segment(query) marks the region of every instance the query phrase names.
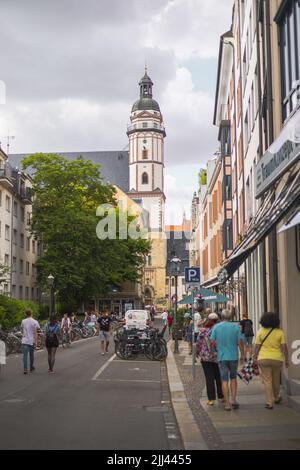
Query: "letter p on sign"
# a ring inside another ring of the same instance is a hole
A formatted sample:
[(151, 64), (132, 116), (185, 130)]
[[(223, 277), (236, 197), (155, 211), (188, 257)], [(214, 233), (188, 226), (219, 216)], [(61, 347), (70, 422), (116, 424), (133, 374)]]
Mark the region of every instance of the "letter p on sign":
[(185, 280), (186, 284), (197, 283), (199, 284), (200, 282), (200, 269), (198, 268), (186, 268), (185, 271)]

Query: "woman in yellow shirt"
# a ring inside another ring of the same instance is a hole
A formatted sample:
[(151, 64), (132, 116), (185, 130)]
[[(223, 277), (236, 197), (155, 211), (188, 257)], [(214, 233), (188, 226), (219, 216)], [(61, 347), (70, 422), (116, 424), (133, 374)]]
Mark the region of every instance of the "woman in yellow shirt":
[(264, 314), (260, 321), (262, 327), (257, 333), (254, 357), (258, 362), (261, 372), (262, 381), (264, 385), (266, 397), (266, 403), (265, 407), (268, 409), (273, 409), (273, 403), (279, 404), (283, 398), (280, 395), (280, 375), (284, 360), (287, 368), (289, 366), (288, 355), (288, 351), (283, 330), (280, 327), (280, 320), (277, 314), (270, 312)]

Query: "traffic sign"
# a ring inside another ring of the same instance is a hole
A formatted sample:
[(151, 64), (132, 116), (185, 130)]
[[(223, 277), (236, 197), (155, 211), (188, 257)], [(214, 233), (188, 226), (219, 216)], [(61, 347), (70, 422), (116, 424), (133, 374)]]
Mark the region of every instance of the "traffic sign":
[(185, 268), (185, 283), (188, 284), (200, 284), (200, 268)]

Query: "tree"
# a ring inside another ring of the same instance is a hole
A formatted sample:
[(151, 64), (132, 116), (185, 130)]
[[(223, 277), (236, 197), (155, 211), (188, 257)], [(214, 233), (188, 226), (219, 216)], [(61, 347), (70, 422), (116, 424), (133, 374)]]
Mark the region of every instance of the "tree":
[(10, 274), (10, 267), (5, 264), (4, 264), (0, 262), (0, 285), (1, 285), (5, 282), (7, 282)]
[[(112, 286), (121, 286), (124, 281), (128, 280), (135, 281), (139, 279), (145, 256), (151, 247), (145, 239), (133, 240), (129, 238), (124, 240), (120, 239), (117, 231), (115, 239), (98, 240), (96, 232), (96, 227), (99, 219), (95, 213), (99, 205), (107, 204), (116, 209), (116, 217), (120, 218), (120, 212), (116, 207), (115, 192), (113, 187), (103, 183), (100, 173), (100, 167), (89, 161), (79, 159), (70, 161), (58, 154), (45, 154), (39, 153), (24, 158), (22, 164), (24, 169), (32, 168), (33, 172), (32, 183), (33, 209), (31, 225), (32, 236), (42, 241), (43, 252), (37, 263), (38, 274), (37, 279), (39, 285), (42, 289), (46, 288), (48, 274), (52, 273), (55, 279), (55, 290), (59, 292), (59, 298), (65, 302), (79, 301), (86, 300), (94, 295), (108, 293)], [(127, 225), (132, 222), (133, 217), (125, 215)]]

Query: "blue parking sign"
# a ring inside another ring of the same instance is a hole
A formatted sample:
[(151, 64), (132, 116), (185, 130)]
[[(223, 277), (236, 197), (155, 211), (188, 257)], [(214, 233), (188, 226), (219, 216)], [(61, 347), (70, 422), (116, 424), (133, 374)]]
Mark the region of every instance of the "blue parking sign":
[(185, 283), (187, 284), (198, 283), (199, 285), (200, 281), (200, 268), (185, 268)]

